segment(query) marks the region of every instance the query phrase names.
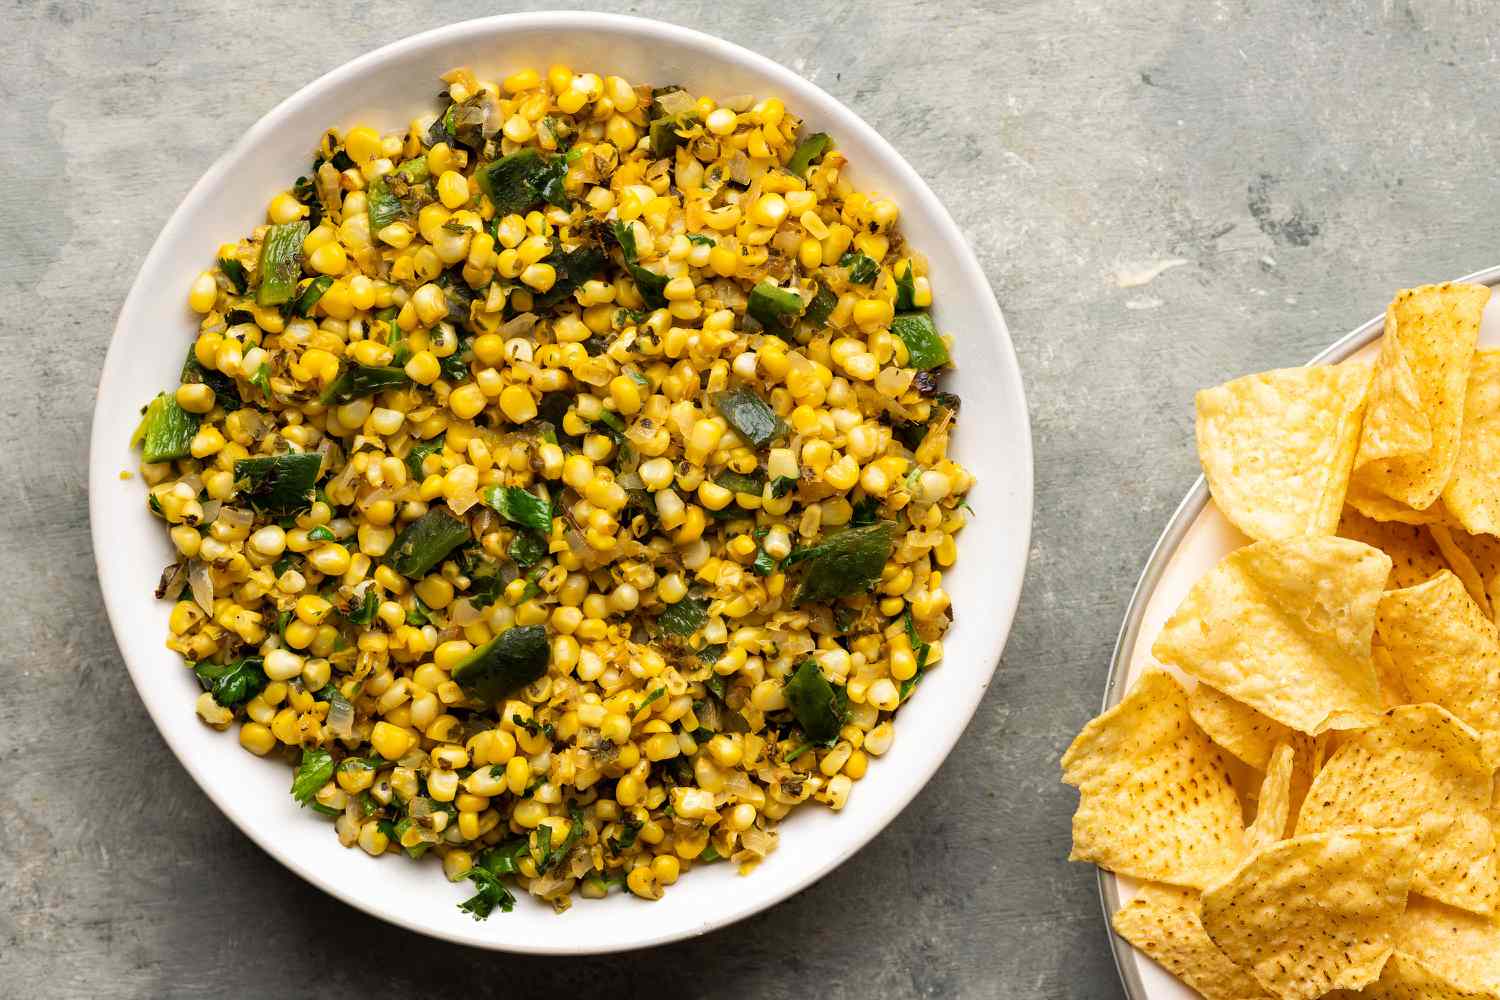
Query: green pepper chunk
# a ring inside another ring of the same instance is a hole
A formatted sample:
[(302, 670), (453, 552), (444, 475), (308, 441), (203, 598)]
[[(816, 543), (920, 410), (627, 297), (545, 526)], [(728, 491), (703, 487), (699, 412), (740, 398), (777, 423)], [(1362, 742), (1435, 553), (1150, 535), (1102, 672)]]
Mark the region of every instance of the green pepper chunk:
[(456, 548), (470, 539), (471, 533), (465, 521), (454, 514), (445, 506), (435, 506), (420, 518), (404, 528), (393, 544), (387, 557), (388, 563), (401, 575), (411, 578), (422, 577)]
[(616, 220), (611, 225), (611, 229), (621, 248), (626, 267), (634, 280), (645, 304), (648, 309), (666, 308), (664, 290), (670, 279), (641, 266), (638, 261), (638, 253), (632, 227), (627, 223)]
[(555, 253), (547, 260), (554, 268), (556, 276), (555, 283), (549, 291), (534, 298), (534, 310), (547, 310), (568, 298), (585, 282), (603, 273), (607, 259), (604, 250), (600, 247), (586, 244), (560, 254)]
[(891, 332), (901, 339), (908, 351), (908, 366), (921, 371), (946, 365), (950, 359), (946, 344), (941, 338), (928, 312), (909, 312), (896, 315), (891, 324)]
[(805, 659), (783, 688), (783, 694), (804, 733), (810, 741), (821, 744), (830, 743), (837, 739), (847, 716), (847, 697), (842, 686), (836, 687), (826, 679), (815, 661)]
[(715, 394), (714, 404), (719, 413), (729, 422), (739, 436), (756, 448), (762, 448), (785, 433), (786, 427), (769, 405), (751, 390), (745, 387), (740, 387)]
[(746, 311), (768, 329), (774, 329), (786, 326), (805, 311), (805, 302), (794, 289), (780, 287), (767, 280), (762, 280), (753, 287), (748, 297)]
[(137, 434), (142, 443), (142, 459), (148, 463), (157, 463), (186, 457), (199, 425), (199, 417), (183, 410), (177, 403), (174, 395), (162, 392), (149, 404)]
[(794, 606), (810, 602), (824, 602), (865, 592), (878, 581), (894, 546), (896, 525), (889, 521), (879, 521), (865, 526), (847, 529), (828, 536), (818, 544), (792, 553), (787, 560), (788, 565), (803, 562), (808, 563), (792, 602)]
[(263, 238), (258, 270), (260, 281), (256, 294), (256, 303), (262, 307), (279, 306), (293, 299), (302, 268), (303, 244), (309, 232), (309, 226), (305, 220), (271, 226)]
[(808, 168), (816, 161), (820, 160), (834, 146), (831, 137), (825, 133), (813, 133), (799, 142), (786, 166), (787, 171), (801, 178), (805, 178)]
[(241, 496), (255, 509), (279, 515), (294, 514), (310, 507), (323, 456), (312, 451), (238, 460), (234, 467), (235, 482), (242, 483)]
[(332, 285), (334, 280), (330, 275), (319, 275), (308, 284), (297, 298), (294, 310), (299, 317), (306, 318), (310, 316), (314, 307)]
[(406, 217), (408, 213), (405, 204), (392, 187), (391, 177), (395, 179), (398, 190), (404, 191), (414, 184), (424, 183), (431, 177), (425, 155), (404, 162), (388, 175), (372, 181), (366, 191), (368, 215), (371, 235), (376, 236), (381, 229)]
[(387, 389), (398, 388), (407, 384), (409, 378), (402, 368), (365, 366), (356, 363), (348, 366), (334, 382), (324, 391), (320, 401), (326, 404), (340, 405)]
[(817, 292), (803, 314), (804, 319), (816, 327), (824, 325), (837, 305), (839, 298), (823, 285), (819, 284)]
[(452, 677), (466, 693), (482, 702), (493, 704), (545, 674), (550, 660), (550, 650), (544, 625), (511, 627), (472, 652), (453, 668)]
[(561, 192), (561, 181), (549, 161), (537, 149), (525, 148), (480, 167), (476, 174), (480, 188), (494, 205), (496, 219), (512, 214), (522, 214), (543, 201), (554, 202), (567, 199)]
[(685, 637), (691, 635), (707, 623), (708, 602), (694, 598), (685, 598), (669, 606), (656, 619), (657, 629), (664, 634)]

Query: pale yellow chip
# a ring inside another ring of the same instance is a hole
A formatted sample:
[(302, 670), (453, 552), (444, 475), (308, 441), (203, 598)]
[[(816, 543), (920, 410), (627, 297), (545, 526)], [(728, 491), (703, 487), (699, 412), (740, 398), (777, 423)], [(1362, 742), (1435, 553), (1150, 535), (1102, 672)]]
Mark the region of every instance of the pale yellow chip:
[(1456, 528), (1459, 524), (1440, 499), (1424, 510), (1418, 510), (1378, 493), (1352, 477), (1345, 498), (1347, 506), (1352, 507), (1373, 520), (1420, 525), (1441, 524)]
[(1189, 694), (1189, 710), (1194, 720), (1212, 740), (1249, 766), (1261, 771), (1265, 770), (1276, 746), (1290, 738), (1290, 728), (1233, 699), (1205, 683), (1199, 683)]
[(1372, 653), (1379, 685), (1382, 707), (1387, 709), (1411, 703), (1415, 700), (1411, 696), (1389, 652), (1378, 639), (1372, 644)]
[(1208, 936), (1232, 962), (1250, 969), (1264, 988), (1286, 1000), (1310, 1000), (1334, 989), (1358, 989), (1376, 979), (1392, 949), (1393, 926), (1404, 909), (1415, 859), (1414, 836), (1409, 828), (1320, 833), (1283, 840), (1255, 852), (1222, 883), (1203, 891), (1201, 918)]
[[(1420, 511), (1436, 502), (1451, 477), (1457, 456), (1470, 366), (1489, 289), (1485, 286), (1449, 283), (1400, 291), (1388, 309), (1385, 338), (1396, 343), (1383, 345), (1368, 405), (1376, 427), (1395, 443), (1382, 445), (1373, 439), (1373, 432), (1362, 433), (1360, 454), (1356, 454), (1354, 480), (1369, 489)], [(1383, 453), (1420, 439), (1420, 432), (1403, 433), (1383, 423), (1388, 414), (1392, 421), (1412, 418), (1409, 401), (1398, 398), (1414, 383), (1430, 431), (1431, 447), (1391, 458)], [(1409, 366), (1410, 383), (1399, 374), (1390, 377), (1389, 367), (1402, 361)]]
[(1457, 528), (1449, 528), (1449, 535), (1454, 545), (1466, 555), (1483, 582), (1485, 591), (1489, 598), (1492, 614), (1500, 604), (1500, 537), (1484, 534), (1472, 534)]
[(1422, 454), (1431, 449), (1433, 442), (1432, 426), (1425, 411), (1420, 389), (1399, 337), (1393, 335), (1396, 325), (1395, 308), (1393, 304), (1388, 306), (1376, 364), (1369, 388), (1368, 403), (1358, 443), (1358, 459), (1360, 464), (1376, 460)]
[(1064, 782), (1079, 788), (1080, 802), (1073, 818), (1073, 847), (1070, 860), (1091, 861), (1106, 869), (1144, 879), (1202, 888), (1233, 867), (1243, 852), (1243, 813), (1227, 772), (1227, 760), (1192, 721), (1182, 687), (1166, 672), (1154, 671), (1143, 676), (1119, 705), (1088, 723), (1062, 758)]
[(1296, 834), (1378, 827), (1416, 827), (1420, 852), (1412, 888), (1432, 898), (1478, 912), (1490, 912), (1497, 889), (1493, 839), (1486, 816), (1492, 794), (1492, 770), (1486, 761), (1479, 734), (1443, 708), (1429, 703), (1391, 708), (1372, 727), (1344, 735), (1339, 746), (1313, 781), (1297, 820)]
[(1500, 925), (1493, 917), (1476, 914), (1429, 900), (1414, 893), (1409, 897), (1407, 910), (1395, 927), (1395, 946), (1398, 951), (1416, 958), (1429, 968), (1456, 982), (1477, 989), (1500, 990)]
[(1333, 533), (1337, 525), (1360, 433), (1360, 423), (1370, 370), (1366, 362), (1348, 362), (1339, 365), (1290, 368), (1247, 376), (1196, 394), (1198, 455), (1217, 506), (1232, 523), (1252, 539), (1263, 540)]
[(1439, 525), (1430, 525), (1427, 530), (1444, 557), (1448, 567), (1460, 580), (1471, 597), (1487, 617), (1494, 618), (1494, 613), (1484, 578), (1464, 548), (1457, 544), (1452, 529)]
[(1279, 744), (1272, 753), (1259, 793), (1255, 818), (1246, 831), (1246, 851), (1254, 851), (1284, 839), (1287, 834), (1291, 815), (1296, 756), (1295, 746), (1290, 741)]
[(1115, 913), (1112, 922), (1117, 933), (1209, 1000), (1256, 1000), (1273, 996), (1261, 987), (1249, 972), (1230, 961), (1207, 936), (1199, 916), (1200, 895), (1197, 890), (1158, 883), (1143, 884), (1135, 896)]
[(1491, 990), (1472, 988), (1458, 983), (1411, 956), (1395, 952), (1385, 966), (1378, 980), (1360, 991), (1337, 990), (1327, 995), (1332, 1000), (1500, 1000), (1500, 995)]
[(1459, 448), (1451, 479), (1442, 494), (1446, 505), (1467, 531), (1474, 533), (1500, 534), (1500, 350), (1482, 350), (1475, 354), (1469, 376)]
[(1377, 625), (1381, 645), (1387, 649), (1403, 686), (1414, 700), (1439, 704), (1481, 733), (1500, 731), (1500, 632), (1473, 601), (1457, 577), (1445, 571), (1424, 584), (1387, 592), (1380, 601)]
[(1232, 552), (1198, 582), (1167, 623), (1152, 648), (1153, 655), (1282, 724), (1308, 734), (1371, 717), (1380, 710), (1378, 687), (1370, 652), (1375, 610), (1392, 562), (1377, 549), (1353, 540), (1327, 536), (1254, 543)]
[(1426, 526), (1393, 521), (1377, 521), (1367, 517), (1351, 507), (1346, 507), (1337, 532), (1340, 536), (1363, 542), (1384, 551), (1392, 560), (1392, 569), (1386, 585), (1391, 588), (1408, 586), (1425, 581), (1446, 567), (1446, 562)]

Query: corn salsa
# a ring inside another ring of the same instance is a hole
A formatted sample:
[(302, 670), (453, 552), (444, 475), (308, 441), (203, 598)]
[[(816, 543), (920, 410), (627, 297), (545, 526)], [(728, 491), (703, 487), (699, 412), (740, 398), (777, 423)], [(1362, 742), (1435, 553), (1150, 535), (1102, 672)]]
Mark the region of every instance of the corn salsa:
[(810, 132), (776, 97), (709, 98), (557, 66), (487, 81), (464, 67), (445, 74), (442, 105), (404, 130), (331, 129), (320, 137), (310, 172), (270, 199), (264, 224), (220, 248), (187, 292), (199, 324), (176, 385), (147, 404), (137, 436), (149, 509), (163, 521), (176, 552), (157, 589), (172, 605), (168, 643), (196, 674), (201, 720), (289, 768), (295, 802), (325, 817), (340, 842), (373, 855), (435, 856), (449, 881), (473, 883), (462, 907), (478, 918), (512, 909), (519, 889), (559, 909), (618, 889), (653, 900), (696, 864), (728, 863), (747, 873), (777, 846), (776, 822), (807, 801), (838, 811), (893, 740), (892, 716), (940, 660), (951, 606), (942, 575), (954, 562), (973, 478), (947, 455), (960, 401), (940, 388), (954, 342), (934, 325), (927, 260), (903, 240), (894, 201), (853, 187), (834, 136)]

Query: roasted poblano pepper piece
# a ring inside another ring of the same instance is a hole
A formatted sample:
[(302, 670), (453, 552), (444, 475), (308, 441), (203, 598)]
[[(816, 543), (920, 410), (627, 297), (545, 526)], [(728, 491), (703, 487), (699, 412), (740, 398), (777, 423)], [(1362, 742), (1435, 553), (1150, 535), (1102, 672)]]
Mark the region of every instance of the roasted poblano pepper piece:
[(233, 468), (236, 482), (241, 484), (241, 497), (255, 509), (279, 515), (293, 514), (309, 508), (322, 462), (322, 455), (313, 451), (238, 460)]
[(445, 506), (434, 506), (423, 516), (406, 527), (395, 540), (387, 557), (388, 563), (401, 575), (411, 578), (422, 577), (456, 548), (470, 539), (471, 533), (465, 521), (454, 514)]
[(256, 294), (256, 303), (261, 306), (279, 306), (293, 299), (302, 269), (303, 243), (310, 231), (306, 220), (270, 226), (263, 239), (258, 269), (259, 285)]
[(908, 312), (896, 315), (890, 325), (891, 332), (901, 339), (908, 350), (908, 367), (924, 370), (943, 366), (949, 362), (949, 353), (928, 312)]
[(847, 529), (828, 536), (816, 545), (793, 552), (788, 558), (787, 564), (807, 563), (792, 603), (798, 605), (810, 602), (825, 602), (841, 597), (864, 593), (878, 581), (894, 546), (896, 525), (889, 521), (879, 521), (865, 526)]
[(815, 661), (806, 659), (783, 688), (783, 694), (804, 734), (812, 742), (822, 744), (836, 740), (847, 716), (847, 698), (842, 687), (836, 687), (826, 679)]
[(787, 326), (805, 311), (806, 303), (794, 289), (780, 287), (764, 279), (753, 287), (748, 297), (746, 311), (768, 329), (775, 329)]
[(334, 279), (328, 275), (319, 275), (306, 286), (297, 298), (294, 310), (299, 317), (306, 318), (310, 316), (314, 307), (332, 285)]
[(545, 675), (550, 661), (550, 650), (544, 625), (529, 625), (510, 628), (472, 652), (452, 668), (452, 677), (468, 695), (487, 703), (498, 702), (516, 690)]
[(555, 170), (547, 159), (536, 149), (526, 148), (479, 167), (476, 175), (481, 189), (494, 205), (497, 219), (510, 214), (522, 214), (539, 203), (556, 198), (561, 186), (559, 181), (553, 183)]
[(189, 446), (198, 429), (199, 417), (182, 410), (172, 394), (163, 393), (156, 396), (148, 406), (137, 434), (142, 446), (142, 459), (148, 463), (157, 463), (185, 457), (189, 454)]
[(626, 267), (634, 280), (645, 304), (648, 309), (660, 309), (666, 306), (664, 290), (669, 280), (665, 275), (660, 275), (640, 265), (633, 230), (629, 224), (618, 220), (612, 223), (612, 231), (621, 248)]
[(663, 634), (686, 637), (692, 634), (707, 623), (708, 602), (695, 598), (687, 597), (671, 605), (656, 618), (656, 627)]
[(831, 137), (825, 133), (814, 133), (800, 140), (786, 166), (787, 171), (801, 178), (805, 178), (808, 168), (815, 162), (821, 159), (833, 145)]
[(755, 448), (762, 448), (785, 433), (786, 427), (769, 405), (751, 390), (745, 387), (739, 387), (715, 394), (714, 404), (719, 413), (727, 420), (739, 436)]
[(409, 378), (401, 367), (379, 367), (351, 364), (341, 374), (324, 392), (321, 398), (322, 403), (339, 405), (388, 389), (399, 388), (409, 383)]

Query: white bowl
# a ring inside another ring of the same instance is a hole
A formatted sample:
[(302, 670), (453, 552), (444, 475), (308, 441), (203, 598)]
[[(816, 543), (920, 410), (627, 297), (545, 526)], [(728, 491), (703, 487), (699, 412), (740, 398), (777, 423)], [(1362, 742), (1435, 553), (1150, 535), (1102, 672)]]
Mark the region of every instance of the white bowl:
[[(140, 695), (166, 742), (218, 807), (265, 850), (310, 882), (373, 915), (422, 933), (485, 948), (555, 954), (603, 952), (657, 944), (707, 932), (773, 905), (825, 875), (879, 832), (915, 796), (945, 758), (975, 710), (999, 661), (1020, 593), (1028, 547), (1032, 500), (1032, 451), (1019, 368), (1004, 322), (981, 269), (949, 214), (901, 157), (863, 121), (820, 89), (772, 61), (721, 40), (668, 24), (623, 16), (557, 13), (497, 16), (449, 26), (403, 40), (352, 61), (303, 88), (260, 120), (200, 179), (171, 217), (146, 259), (122, 309), (99, 386), (90, 459), (90, 511), (99, 578), (115, 635)], [(523, 897), (515, 912), (477, 922), (456, 907), (470, 886), (447, 884), (436, 864), (372, 858), (339, 845), (328, 821), (292, 802), (287, 767), (246, 754), (232, 733), (208, 729), (195, 716), (196, 682), (164, 644), (169, 606), (151, 596), (160, 569), (172, 559), (170, 542), (145, 507), (142, 480), (118, 478), (139, 463), (127, 442), (144, 402), (173, 384), (197, 323), (184, 303), (191, 278), (210, 264), (215, 248), (262, 222), (269, 197), (308, 170), (312, 149), (324, 128), (366, 122), (390, 130), (432, 110), (441, 72), (467, 64), (487, 75), (556, 62), (721, 97), (745, 93), (779, 96), (811, 129), (832, 133), (860, 187), (885, 192), (901, 206), (906, 237), (930, 259), (938, 325), (957, 336), (956, 370), (947, 386), (964, 398), (954, 454), (979, 477), (971, 500), (977, 514), (962, 536), (961, 559), (946, 579), (957, 617), (942, 661), (900, 712), (893, 748), (857, 786), (841, 814), (810, 805), (781, 825), (781, 848), (752, 874), (741, 878), (729, 864), (702, 866), (651, 904), (617, 892), (605, 901), (580, 900), (561, 917)]]

